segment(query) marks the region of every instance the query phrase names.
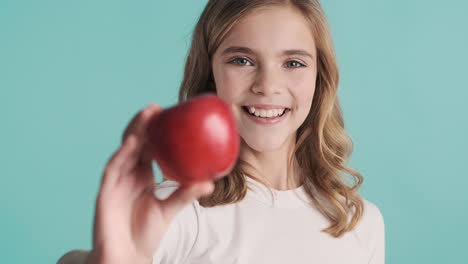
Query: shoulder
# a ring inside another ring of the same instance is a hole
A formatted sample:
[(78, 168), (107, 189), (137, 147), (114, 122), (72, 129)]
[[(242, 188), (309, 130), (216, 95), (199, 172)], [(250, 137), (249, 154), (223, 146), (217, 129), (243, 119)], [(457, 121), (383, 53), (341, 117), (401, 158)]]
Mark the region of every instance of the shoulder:
[(369, 201), (370, 200), (363, 199), (364, 206), (363, 209), (363, 214), (358, 226), (361, 230), (362, 231), (369, 234), (370, 235), (378, 231), (383, 228), (384, 228), (384, 218), (382, 213), (379, 207), (374, 203)]
[(368, 200), (364, 200), (364, 205), (363, 226), (362, 230), (364, 230), (365, 237), (367, 240), (365, 244), (368, 251), (369, 263), (385, 263), (385, 226), (383, 214), (378, 206)]
[(379, 207), (375, 204), (363, 198), (364, 205), (363, 214), (357, 225), (356, 224), (355, 233), (362, 247), (367, 251), (372, 251), (372, 250), (376, 243), (378, 243), (384, 239), (385, 226), (384, 225), (384, 218), (382, 213)]
[(365, 199), (363, 199), (364, 205), (363, 217), (363, 221), (367, 221), (369, 224), (378, 225), (383, 224), (383, 215), (379, 207), (375, 204)]

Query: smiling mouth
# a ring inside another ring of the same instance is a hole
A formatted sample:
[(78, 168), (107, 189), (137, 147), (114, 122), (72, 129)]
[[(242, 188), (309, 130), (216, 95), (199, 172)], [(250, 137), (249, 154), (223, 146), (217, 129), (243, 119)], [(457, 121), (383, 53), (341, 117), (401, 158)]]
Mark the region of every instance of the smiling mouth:
[(284, 115), (288, 112), (292, 110), (288, 108), (287, 109), (286, 107), (282, 114), (276, 116), (268, 117), (264, 117), (257, 115), (254, 114), (256, 113), (250, 113), (250, 112), (247, 106), (242, 106), (243, 111), (252, 116), (258, 117), (261, 118), (266, 118), (264, 119), (271, 118), (280, 117)]

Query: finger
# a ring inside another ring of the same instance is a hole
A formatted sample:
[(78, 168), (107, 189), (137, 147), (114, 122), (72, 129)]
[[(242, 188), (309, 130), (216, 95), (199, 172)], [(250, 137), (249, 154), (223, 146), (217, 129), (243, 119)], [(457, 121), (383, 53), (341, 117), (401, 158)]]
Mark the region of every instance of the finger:
[(140, 157), (139, 164), (138, 166), (143, 169), (152, 167), (152, 162), (154, 158), (153, 157), (150, 151), (150, 147), (148, 143), (147, 143), (142, 146), (142, 152)]
[(159, 203), (164, 216), (167, 220), (171, 220), (178, 212), (188, 204), (194, 200), (204, 195), (211, 193), (214, 189), (214, 185), (212, 181), (207, 181), (199, 183), (189, 186), (182, 186), (172, 193), (167, 199), (163, 200), (157, 200)]
[[(154, 175), (152, 164), (152, 160), (142, 161), (143, 157), (141, 156), (146, 155), (140, 153), (137, 158), (136, 156), (133, 162), (125, 164), (122, 169), (122, 173), (117, 182), (118, 185), (125, 185), (125, 189), (130, 191), (138, 196), (142, 192), (153, 186), (156, 182)], [(141, 150), (138, 152), (142, 152)], [(145, 162), (145, 164), (142, 163)]]
[(130, 123), (127, 127), (122, 138), (124, 140), (131, 135), (134, 135), (137, 139), (137, 145), (135, 149), (131, 154), (127, 162), (121, 165), (122, 175), (126, 175), (130, 171), (134, 169), (139, 166), (142, 153), (142, 148), (146, 141), (145, 131), (148, 122), (156, 113), (160, 112), (162, 108), (156, 104), (151, 104), (141, 111), (132, 119)]
[[(156, 112), (162, 109), (159, 105), (153, 103), (149, 105), (135, 116), (125, 130), (122, 140), (122, 146), (113, 155), (107, 163), (101, 183), (101, 189), (114, 186), (122, 172), (122, 167), (125, 163), (127, 167), (132, 167), (131, 164), (136, 162), (143, 140), (138, 135), (140, 132), (135, 129), (142, 126), (139, 124)], [(132, 137), (129, 135), (135, 135)]]
[[(152, 171), (152, 155), (150, 154), (149, 145), (147, 141), (146, 131), (148, 124), (152, 118), (160, 112), (161, 108), (156, 105), (155, 105), (144, 110), (141, 115), (139, 120), (137, 120), (134, 124), (133, 130), (129, 130), (128, 135), (137, 135), (138, 142), (137, 143), (137, 147), (134, 152), (132, 152), (131, 156), (128, 161), (123, 164), (121, 169), (122, 171), (121, 177), (125, 177), (126, 175), (130, 175), (130, 171), (134, 171), (145, 172)], [(143, 173), (146, 175), (152, 175), (152, 173)], [(147, 179), (143, 180), (146, 181)]]
[[(126, 166), (121, 170), (125, 172), (119, 179), (119, 182), (124, 181), (131, 185), (136, 185), (145, 188), (147, 185), (155, 182), (154, 174), (153, 169), (153, 165), (152, 161), (153, 159), (149, 151), (147, 143), (139, 152), (138, 156), (135, 162), (127, 166)], [(133, 175), (125, 179), (124, 175)]]
[(128, 160), (131, 153), (136, 151), (138, 144), (136, 136), (130, 136), (126, 138), (126, 139), (120, 149), (116, 151), (107, 164), (105, 170), (103, 177), (103, 181), (101, 185), (104, 187), (108, 187), (113, 186), (118, 179), (121, 173), (121, 167), (124, 162), (132, 162)]
[(134, 148), (133, 149), (128, 155), (127, 159), (120, 165), (120, 169), (122, 177), (129, 174), (136, 169), (141, 166), (141, 160), (143, 145), (142, 140), (137, 138), (137, 137), (130, 133), (129, 137), (132, 137), (136, 139), (136, 143)]
[(129, 124), (126, 128), (123, 134), (122, 138), (122, 142), (126, 140), (125, 139), (128, 135), (133, 134), (137, 135), (139, 138), (143, 138), (145, 130), (145, 126), (148, 121), (155, 113), (160, 112), (162, 108), (159, 105), (152, 103), (142, 110), (137, 114), (133, 117)]

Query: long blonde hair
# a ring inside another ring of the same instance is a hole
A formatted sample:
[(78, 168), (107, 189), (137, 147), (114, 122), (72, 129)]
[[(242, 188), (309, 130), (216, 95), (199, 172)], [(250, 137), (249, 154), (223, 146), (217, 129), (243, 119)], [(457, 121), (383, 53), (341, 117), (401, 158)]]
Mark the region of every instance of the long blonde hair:
[[(304, 189), (311, 202), (330, 222), (330, 226), (321, 231), (328, 233), (334, 237), (340, 237), (345, 233), (354, 229), (362, 216), (364, 208), (363, 200), (357, 191), (363, 182), (363, 178), (361, 174), (347, 167), (353, 148), (353, 143), (344, 128), (344, 122), (337, 94), (339, 74), (331, 36), (324, 12), (318, 0), (210, 0), (203, 11), (195, 28), (185, 67), (184, 76), (179, 93), (179, 103), (205, 93), (217, 93), (211, 67), (211, 61), (216, 50), (236, 22), (254, 10), (265, 6), (290, 4), (297, 8), (311, 24), (317, 49), (317, 71), (316, 88), (311, 110), (303, 123), (297, 131), (296, 142), (293, 154), (299, 165), (305, 172), (302, 180)], [(247, 190), (246, 174), (241, 165), (248, 165), (245, 161), (238, 159), (234, 168), (228, 175), (216, 181), (214, 191), (210, 194), (199, 199), (200, 204), (205, 207), (234, 203), (241, 200), (245, 197)], [(347, 172), (354, 181), (350, 187), (345, 178)], [(261, 179), (250, 176), (263, 183)]]

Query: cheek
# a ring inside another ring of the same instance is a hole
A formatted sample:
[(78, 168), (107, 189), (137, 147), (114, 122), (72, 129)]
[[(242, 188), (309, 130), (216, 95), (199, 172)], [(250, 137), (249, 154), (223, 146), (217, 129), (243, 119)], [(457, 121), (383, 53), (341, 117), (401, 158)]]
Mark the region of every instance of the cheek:
[(316, 75), (315, 73), (313, 74), (304, 74), (296, 76), (295, 77), (290, 79), (290, 85), (293, 95), (298, 102), (302, 102), (302, 104), (305, 102), (311, 101), (315, 91)]
[(246, 85), (243, 79), (239, 77), (239, 75), (231, 72), (225, 71), (218, 71), (216, 76), (215, 81), (217, 96), (221, 98), (228, 103), (230, 107), (237, 122), (238, 127), (240, 127), (240, 122), (242, 113), (242, 109), (240, 107), (242, 96), (243, 87)]
[(237, 103), (241, 99), (241, 95), (243, 91), (247, 81), (245, 77), (237, 72), (228, 70), (226, 67), (226, 69), (218, 71), (215, 80), (216, 88), (218, 96), (222, 98), (228, 102)]
[(304, 85), (303, 87), (299, 87), (299, 88), (296, 93), (295, 96), (301, 106), (307, 105), (311, 105), (312, 101), (315, 91), (315, 85)]
[(316, 87), (315, 86), (315, 78), (311, 77), (303, 78), (300, 82), (296, 82), (296, 85), (291, 89), (291, 93), (292, 93), (295, 101), (295, 105), (298, 115), (297, 115), (301, 123), (306, 118), (309, 113), (312, 103), (315, 92)]

